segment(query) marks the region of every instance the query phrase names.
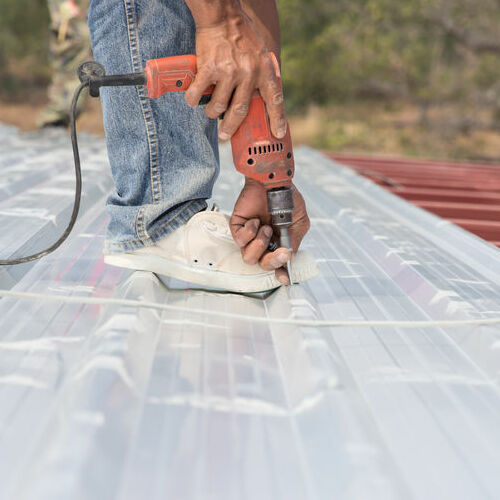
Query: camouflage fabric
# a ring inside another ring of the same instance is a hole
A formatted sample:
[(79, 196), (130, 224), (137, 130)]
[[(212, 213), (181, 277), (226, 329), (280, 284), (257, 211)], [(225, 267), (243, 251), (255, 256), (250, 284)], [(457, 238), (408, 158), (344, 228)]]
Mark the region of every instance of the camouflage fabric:
[[(38, 122), (39, 126), (56, 125), (60, 124), (64, 125), (69, 122), (69, 111), (74, 90), (78, 86), (79, 81), (76, 75), (76, 70), (81, 63), (90, 58), (90, 37), (87, 24), (87, 13), (89, 4), (89, 0), (48, 0), (48, 6), (51, 20), (50, 59), (53, 73), (52, 82), (48, 91), (49, 103), (40, 116)], [(81, 98), (79, 107), (80, 111), (84, 102)]]

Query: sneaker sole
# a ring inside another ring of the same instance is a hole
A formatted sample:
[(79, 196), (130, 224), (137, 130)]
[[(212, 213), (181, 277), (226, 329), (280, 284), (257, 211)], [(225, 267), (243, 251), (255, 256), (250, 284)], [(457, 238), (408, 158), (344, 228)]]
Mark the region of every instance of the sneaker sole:
[[(154, 255), (139, 255), (123, 253), (125, 254), (109, 254), (104, 256), (104, 262), (109, 265), (141, 271), (148, 271), (198, 285), (219, 289), (243, 293), (251, 293), (268, 291), (282, 286), (275, 276), (274, 272), (264, 273), (260, 275), (238, 275), (216, 271), (197, 269)], [(293, 268), (294, 282), (301, 282), (316, 276), (319, 272), (316, 263), (313, 261), (297, 268)]]

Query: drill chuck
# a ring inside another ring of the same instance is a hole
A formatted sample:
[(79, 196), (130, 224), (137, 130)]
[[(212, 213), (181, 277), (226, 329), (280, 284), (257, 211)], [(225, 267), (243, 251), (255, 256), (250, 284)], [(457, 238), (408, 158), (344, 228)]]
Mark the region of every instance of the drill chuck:
[(293, 197), (293, 193), (291, 188), (278, 188), (267, 191), (268, 211), (272, 218), (272, 225), (278, 228), (286, 228), (290, 226), (292, 222), (292, 216), (294, 208)]
[[(280, 234), (280, 246), (288, 249), (292, 252), (292, 247), (288, 229), (292, 222), (292, 217), (294, 208), (293, 197), (293, 192), (291, 187), (283, 187), (267, 191), (268, 210), (272, 218), (272, 226), (279, 228)], [(287, 263), (287, 269), (290, 285), (293, 285), (293, 277), (291, 261), (290, 259)]]

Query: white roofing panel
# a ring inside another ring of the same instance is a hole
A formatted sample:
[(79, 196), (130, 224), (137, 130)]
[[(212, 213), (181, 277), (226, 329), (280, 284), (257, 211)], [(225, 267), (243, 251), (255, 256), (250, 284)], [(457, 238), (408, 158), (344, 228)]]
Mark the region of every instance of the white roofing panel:
[[(180, 282), (106, 266), (101, 256), (106, 219), (103, 209), (110, 183), (103, 140), (82, 138), (85, 204), (73, 234), (62, 248), (34, 265), (0, 270), (0, 288), (65, 297), (121, 298), (159, 303), (190, 309), (156, 310), (132, 304), (91, 304), (6, 298), (0, 299), (0, 498), (33, 499), (319, 499), (492, 499), (500, 496), (500, 403), (498, 382), (499, 326), (431, 326), (409, 329), (394, 326), (320, 327), (267, 323), (212, 315), (216, 312), (275, 319), (392, 321), (481, 319), (500, 316), (500, 254), (496, 248), (395, 197), (308, 148), (297, 149), (297, 182), (308, 202), (313, 227), (303, 244), (319, 261), (322, 275), (307, 283), (258, 297), (201, 290)], [(63, 229), (72, 201), (67, 192), (73, 185), (69, 141), (58, 134), (25, 135), (1, 127), (0, 163), (6, 175), (0, 187), (1, 247), (10, 256), (49, 243)], [(223, 210), (230, 211), (242, 180), (231, 164), (229, 150), (222, 149), (222, 173), (213, 196)], [(47, 217), (30, 218), (44, 209)]]

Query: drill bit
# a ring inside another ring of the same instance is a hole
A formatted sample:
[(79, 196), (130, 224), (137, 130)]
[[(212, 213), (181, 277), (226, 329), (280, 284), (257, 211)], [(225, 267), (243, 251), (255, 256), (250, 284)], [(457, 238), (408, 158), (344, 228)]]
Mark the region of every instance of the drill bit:
[(281, 247), (289, 249), (290, 253), (290, 259), (287, 263), (287, 270), (291, 287), (293, 285), (292, 262), (292, 249), (288, 229), (287, 227), (280, 227), (280, 245)]
[(287, 270), (290, 282), (290, 286), (294, 285), (293, 284), (293, 279), (291, 258), (292, 258), (291, 256), (290, 259), (287, 263)]

